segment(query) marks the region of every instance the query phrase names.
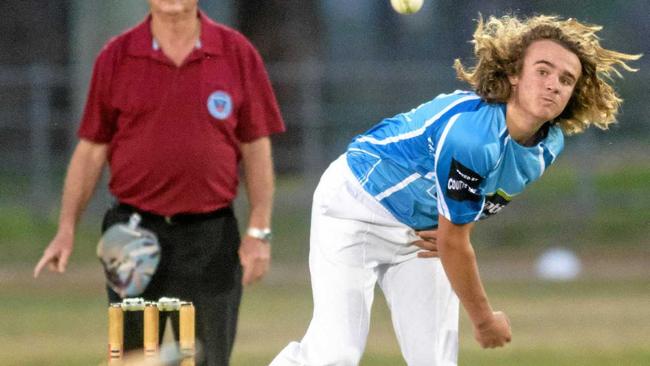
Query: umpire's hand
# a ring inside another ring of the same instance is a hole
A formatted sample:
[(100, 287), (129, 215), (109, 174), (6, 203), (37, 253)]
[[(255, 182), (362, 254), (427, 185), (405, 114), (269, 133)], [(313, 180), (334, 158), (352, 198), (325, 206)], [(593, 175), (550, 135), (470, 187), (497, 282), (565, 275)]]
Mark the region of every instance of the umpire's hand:
[(34, 270), (34, 278), (38, 277), (42, 269), (47, 265), (50, 271), (62, 273), (65, 272), (66, 267), (74, 245), (74, 233), (60, 230), (45, 250), (43, 255), (37, 264)]
[(271, 256), (271, 248), (268, 242), (246, 235), (245, 235), (242, 240), (239, 250), (240, 261), (243, 268), (243, 274), (242, 281), (243, 285), (249, 285), (261, 279), (269, 269)]

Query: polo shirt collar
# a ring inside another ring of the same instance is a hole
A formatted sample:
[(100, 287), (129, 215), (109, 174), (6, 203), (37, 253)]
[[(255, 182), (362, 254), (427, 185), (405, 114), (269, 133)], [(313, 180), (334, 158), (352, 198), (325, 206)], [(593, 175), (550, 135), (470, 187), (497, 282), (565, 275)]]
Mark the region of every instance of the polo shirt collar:
[(224, 52), (223, 33), (217, 30), (217, 24), (204, 13), (203, 11), (199, 10), (199, 16), (201, 23), (201, 34), (200, 36), (201, 48), (203, 52), (213, 55), (219, 55)]
[[(142, 22), (134, 27), (132, 31), (132, 37), (127, 48), (127, 54), (134, 56), (140, 56), (144, 57), (153, 56), (155, 52), (159, 50), (159, 44), (153, 37), (151, 30), (151, 14), (149, 14)], [(206, 16), (200, 9), (198, 14), (201, 24), (201, 34), (195, 47), (205, 53), (215, 55), (219, 55), (223, 53), (223, 40), (220, 32), (215, 32), (213, 28), (216, 26), (216, 23)]]

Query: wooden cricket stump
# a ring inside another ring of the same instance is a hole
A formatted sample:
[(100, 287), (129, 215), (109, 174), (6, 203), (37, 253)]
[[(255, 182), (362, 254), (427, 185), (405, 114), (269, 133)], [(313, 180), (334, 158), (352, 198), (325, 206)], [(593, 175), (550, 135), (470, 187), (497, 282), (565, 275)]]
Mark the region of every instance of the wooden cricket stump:
[(179, 339), (180, 351), (183, 357), (183, 361), (181, 362), (181, 366), (194, 366), (195, 362), (195, 353), (196, 349), (195, 340), (195, 310), (193, 304), (190, 302), (182, 302), (179, 311)]
[(123, 356), (123, 342), (124, 338), (123, 329), (123, 320), (124, 316), (121, 304), (117, 303), (118, 304), (109, 304), (108, 311), (108, 337), (109, 363), (120, 360)]
[(144, 313), (143, 346), (145, 358), (155, 357), (158, 355), (159, 345), (159, 310), (156, 303), (149, 302), (145, 304)]
[(124, 356), (124, 312), (131, 311), (143, 311), (143, 355), (145, 359), (160, 357), (159, 332), (159, 312), (179, 312), (179, 349), (180, 353), (177, 358), (181, 360), (181, 366), (194, 366), (196, 353), (195, 334), (195, 309), (192, 303), (173, 298), (167, 298), (163, 297), (156, 302), (148, 302), (141, 298), (128, 298), (119, 303), (111, 303), (108, 308), (108, 333), (109, 363), (121, 362)]

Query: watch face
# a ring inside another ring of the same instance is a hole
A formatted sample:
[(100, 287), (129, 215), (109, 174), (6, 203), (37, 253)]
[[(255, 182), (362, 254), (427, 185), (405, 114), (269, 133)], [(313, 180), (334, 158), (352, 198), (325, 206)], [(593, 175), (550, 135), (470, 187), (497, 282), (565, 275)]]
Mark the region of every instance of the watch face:
[(254, 238), (265, 241), (270, 241), (272, 237), (272, 234), (270, 229), (266, 228), (267, 229), (249, 228), (247, 231), (247, 235), (248, 235)]

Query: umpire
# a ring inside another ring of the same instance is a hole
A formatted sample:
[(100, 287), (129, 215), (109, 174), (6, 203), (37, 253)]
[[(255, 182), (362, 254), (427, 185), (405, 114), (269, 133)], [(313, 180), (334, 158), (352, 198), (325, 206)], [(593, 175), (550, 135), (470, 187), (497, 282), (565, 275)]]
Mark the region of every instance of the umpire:
[[(133, 211), (142, 215), (142, 226), (156, 233), (161, 247), (161, 259), (157, 270), (141, 297), (152, 301), (164, 296), (193, 301), (196, 307), (196, 338), (203, 345), (205, 365), (228, 365), (235, 336), (242, 286), (260, 279), (268, 269), (270, 261), (270, 228), (272, 199), (274, 187), (270, 135), (284, 131), (284, 125), (260, 55), (244, 36), (208, 18), (198, 7), (198, 0), (149, 0), (150, 13), (142, 23), (109, 41), (97, 57), (84, 113), (78, 133), (80, 140), (73, 154), (65, 180), (58, 230), (34, 270), (34, 277), (47, 265), (51, 271), (64, 272), (73, 247), (76, 225), (96, 187), (106, 161), (110, 170), (109, 189), (117, 203), (104, 216), (103, 231), (114, 224), (127, 221)], [(231, 206), (238, 188), (238, 164), (241, 159), (249, 204), (248, 230), (241, 240)], [(125, 350), (142, 347), (142, 315), (128, 312), (125, 321)], [(121, 301), (119, 295), (108, 288), (110, 302)]]

